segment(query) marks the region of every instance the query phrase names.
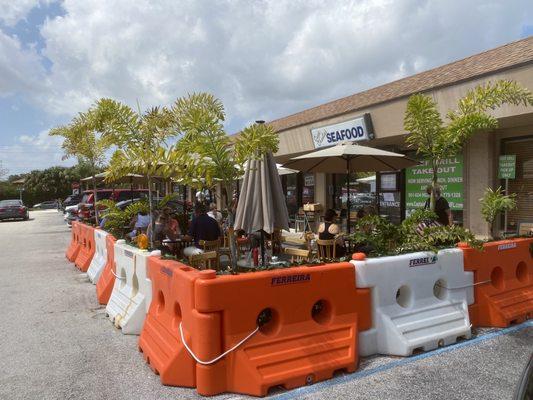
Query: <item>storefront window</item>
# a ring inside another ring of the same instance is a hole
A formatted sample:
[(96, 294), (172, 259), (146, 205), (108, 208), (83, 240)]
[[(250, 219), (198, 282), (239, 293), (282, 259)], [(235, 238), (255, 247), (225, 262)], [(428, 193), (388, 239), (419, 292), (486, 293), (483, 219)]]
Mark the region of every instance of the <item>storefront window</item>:
[(302, 193), (302, 200), (303, 204), (310, 203), (314, 203), (315, 195), (315, 189), (314, 174), (312, 173), (307, 173), (302, 177), (304, 178), (303, 182)]
[(285, 175), (286, 183), (286, 188), (285, 192), (286, 198), (286, 202), (289, 215), (291, 216), (295, 215), (298, 211), (299, 206), (297, 199), (298, 198), (297, 193), (297, 174), (289, 174)]
[[(350, 208), (352, 212), (373, 204), (375, 204), (375, 176), (373, 179), (361, 178), (358, 174), (354, 173), (350, 175)], [(346, 210), (347, 196), (347, 189), (346, 174), (334, 174), (333, 179), (333, 205), (336, 210)]]
[[(522, 225), (533, 222), (533, 138), (529, 137), (524, 139), (518, 139), (506, 142), (502, 148), (502, 155), (516, 155), (515, 178), (508, 180), (508, 194), (515, 194), (517, 209), (508, 212), (507, 221), (507, 230), (514, 232), (525, 233), (519, 231)], [(501, 185), (504, 189), (506, 184), (505, 180), (501, 180)], [(504, 224), (504, 216), (502, 216), (502, 227)]]

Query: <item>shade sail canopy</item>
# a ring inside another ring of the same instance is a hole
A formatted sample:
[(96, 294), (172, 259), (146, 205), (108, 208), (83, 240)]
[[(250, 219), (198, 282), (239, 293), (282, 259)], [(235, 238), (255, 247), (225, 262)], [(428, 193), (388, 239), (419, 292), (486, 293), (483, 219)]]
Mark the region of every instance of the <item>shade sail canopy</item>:
[(293, 158), (282, 166), (306, 172), (343, 173), (350, 171), (390, 171), (403, 169), (418, 164), (418, 162), (409, 158), (402, 154), (387, 151), (360, 145), (353, 143), (342, 143), (331, 147), (318, 150)]
[(247, 164), (243, 180), (236, 212), (235, 221), (235, 229), (241, 229), (248, 233), (250, 233), (262, 230), (270, 235), (276, 229), (289, 229), (289, 221), (287, 208), (278, 171), (272, 155), (273, 154), (269, 153), (261, 159), (249, 161)]

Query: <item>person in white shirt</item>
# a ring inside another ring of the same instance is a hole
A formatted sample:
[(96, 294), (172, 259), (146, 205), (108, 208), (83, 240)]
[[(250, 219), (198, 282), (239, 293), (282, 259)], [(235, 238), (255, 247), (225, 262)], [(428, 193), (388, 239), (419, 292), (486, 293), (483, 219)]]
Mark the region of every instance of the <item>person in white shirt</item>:
[(221, 225), (223, 220), (223, 218), (222, 213), (218, 211), (215, 203), (211, 203), (210, 206), (210, 211), (206, 214), (217, 221), (219, 225)]

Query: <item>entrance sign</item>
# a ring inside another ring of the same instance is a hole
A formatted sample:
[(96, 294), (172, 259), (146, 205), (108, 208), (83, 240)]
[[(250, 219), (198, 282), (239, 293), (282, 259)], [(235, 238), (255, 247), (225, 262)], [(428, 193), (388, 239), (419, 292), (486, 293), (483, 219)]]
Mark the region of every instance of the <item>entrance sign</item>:
[(311, 129), (311, 133), (315, 149), (317, 148), (334, 145), (338, 143), (358, 141), (373, 139), (374, 135), (370, 114), (367, 113), (360, 117), (344, 122), (332, 125)]
[[(463, 205), (464, 201), (463, 194), (463, 155), (458, 156), (442, 160), (438, 167), (438, 183), (441, 188), (442, 195), (449, 203), (451, 210), (463, 210)], [(426, 187), (431, 184), (433, 170), (430, 165), (429, 161), (425, 160), (420, 165), (408, 168), (406, 168), (406, 210), (408, 214), (413, 210), (423, 208), (428, 197), (426, 191)]]
[(499, 179), (515, 179), (516, 173), (516, 155), (501, 155), (499, 158), (499, 174), (498, 172)]

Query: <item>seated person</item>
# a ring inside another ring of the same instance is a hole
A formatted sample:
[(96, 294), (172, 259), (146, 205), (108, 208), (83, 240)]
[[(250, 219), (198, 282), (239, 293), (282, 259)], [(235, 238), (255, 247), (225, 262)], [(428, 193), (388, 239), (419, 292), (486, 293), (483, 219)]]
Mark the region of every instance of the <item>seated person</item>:
[(221, 234), (220, 227), (216, 220), (208, 216), (205, 205), (201, 204), (197, 204), (195, 212), (196, 215), (191, 222), (188, 233), (185, 237), (186, 240), (190, 240), (194, 242), (194, 246), (187, 247), (183, 251), (184, 257), (189, 257), (192, 255), (199, 254), (203, 252), (199, 247), (199, 243), (201, 240), (212, 241), (220, 238)]
[(222, 225), (223, 219), (222, 213), (219, 211), (218, 211), (215, 203), (211, 203), (209, 207), (211, 209), (210, 210), (207, 214), (207, 215), (216, 220), (219, 224), (220, 225)]
[(177, 218), (174, 216), (170, 207), (165, 207), (162, 211), (162, 216), (163, 214), (166, 218), (168, 223), (168, 229), (172, 237), (169, 237), (169, 239), (174, 240), (182, 234), (181, 231)]
[(344, 245), (343, 239), (341, 235), (339, 235), (340, 231), (339, 226), (335, 222), (337, 216), (336, 212), (332, 209), (327, 209), (324, 215), (324, 221), (319, 225), (318, 232), (318, 238), (321, 240), (329, 240), (336, 239), (336, 257), (341, 257), (345, 255), (346, 251)]
[(149, 214), (144, 211), (140, 211), (136, 216), (131, 219), (130, 226), (134, 229), (127, 235), (132, 239), (140, 233), (147, 232), (148, 227), (151, 223), (151, 218)]
[[(157, 217), (154, 225), (153, 234), (153, 240), (157, 248), (161, 250), (163, 254), (173, 253), (174, 247), (174, 243), (163, 243), (163, 241), (168, 239), (173, 240), (177, 239), (177, 235), (173, 232), (171, 220), (166, 214), (162, 213)], [(147, 234), (150, 239), (152, 236), (152, 225), (150, 224), (147, 229)]]

